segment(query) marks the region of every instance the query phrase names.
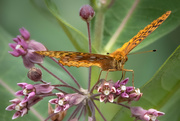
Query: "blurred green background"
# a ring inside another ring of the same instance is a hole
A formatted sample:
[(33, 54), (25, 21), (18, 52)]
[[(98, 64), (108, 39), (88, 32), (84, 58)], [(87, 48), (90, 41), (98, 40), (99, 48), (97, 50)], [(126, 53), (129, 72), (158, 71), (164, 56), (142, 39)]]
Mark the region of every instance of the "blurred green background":
[[(41, 1), (18, 0), (14, 1), (10, 0), (1, 0), (0, 3), (0, 42), (0, 81), (5, 83), (10, 88), (12, 88), (12, 91), (16, 91), (20, 89), (20, 88), (16, 86), (16, 83), (25, 81), (26, 82), (31, 83), (26, 76), (28, 70), (23, 67), (21, 57), (17, 58), (12, 57), (8, 52), (12, 50), (8, 47), (8, 43), (13, 43), (12, 38), (16, 37), (19, 33), (18, 28), (25, 27), (31, 34), (31, 38), (42, 43), (50, 50), (55, 50), (76, 51), (76, 50), (67, 36), (52, 14), (48, 10), (44, 2), (40, 0)], [(177, 25), (173, 30), (164, 36), (160, 38), (155, 42), (137, 51), (145, 51), (154, 49), (158, 49), (156, 53), (149, 53), (133, 55), (129, 56), (129, 59), (124, 68), (133, 69), (135, 73), (135, 87), (140, 87), (144, 85), (148, 80), (150, 80), (159, 68), (172, 53), (180, 44), (180, 27)], [(77, 1), (69, 0), (56, 0), (57, 5), (60, 12), (61, 17), (68, 23), (72, 26), (76, 28), (86, 36), (87, 36), (87, 30), (85, 22), (80, 19), (79, 14), (79, 10), (82, 5), (89, 3), (89, 0), (75, 0)], [(1, 103), (0, 112), (0, 116), (2, 121), (6, 121), (10, 120), (14, 112), (5, 111), (5, 109), (10, 103), (7, 101), (14, 98), (14, 95), (8, 91), (8, 88), (3, 86), (1, 82), (0, 89)], [(87, 88), (88, 70), (87, 68), (80, 68), (70, 67), (68, 69), (78, 81), (79, 81), (83, 88)], [(47, 58), (46, 59), (45, 64), (49, 65), (49, 68), (57, 74), (61, 78), (65, 80), (73, 85), (73, 83), (69, 77), (55, 64)], [(48, 98), (40, 104), (35, 105), (34, 107), (39, 114), (45, 118), (47, 115), (47, 104)], [(40, 120), (35, 118), (34, 114), (30, 110), (29, 114), (22, 118), (17, 119), (17, 121), (25, 120), (29, 121), (34, 120)], [(107, 78), (117, 81), (121, 72), (112, 72)], [(52, 82), (57, 84), (58, 82), (54, 78), (50, 77), (44, 71), (44, 80)], [(132, 73), (127, 73), (126, 77), (127, 76), (131, 77)], [(111, 119), (112, 116), (107, 115), (108, 119)], [(116, 111), (115, 107), (111, 106), (112, 109)], [(68, 114), (72, 113), (70, 111)], [(180, 18), (180, 16), (177, 17)]]

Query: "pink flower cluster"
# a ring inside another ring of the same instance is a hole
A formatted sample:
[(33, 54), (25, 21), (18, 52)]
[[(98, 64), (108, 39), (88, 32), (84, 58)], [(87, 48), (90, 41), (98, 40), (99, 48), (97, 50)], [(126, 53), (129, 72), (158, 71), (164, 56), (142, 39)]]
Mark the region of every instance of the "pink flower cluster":
[(16, 43), (10, 43), (9, 45), (13, 51), (9, 51), (9, 53), (15, 57), (23, 56), (22, 57), (24, 65), (26, 68), (30, 68), (34, 66), (35, 63), (42, 63), (43, 61), (43, 56), (39, 55), (33, 52), (36, 51), (43, 51), (47, 50), (45, 46), (42, 44), (34, 40), (30, 40), (30, 33), (24, 28), (22, 28), (19, 30), (21, 35), (19, 35), (15, 38), (13, 38), (13, 41)]
[(164, 115), (165, 113), (158, 111), (154, 109), (144, 110), (143, 108), (139, 107), (131, 107), (132, 118), (133, 117), (137, 118), (136, 119), (136, 120), (149, 121), (158, 121), (157, 118), (158, 117)]
[(54, 88), (54, 87), (48, 84), (37, 84), (33, 85), (25, 83), (18, 83), (17, 85), (21, 87), (24, 90), (20, 90), (15, 93), (16, 96), (24, 96), (24, 99), (23, 100), (15, 99), (9, 101), (12, 103), (14, 104), (12, 104), (5, 109), (9, 111), (16, 110), (17, 112), (13, 115), (12, 119), (18, 118), (20, 115), (21, 117), (28, 113), (29, 108), (38, 102), (42, 99), (43, 99), (43, 96), (51, 93)]
[(21, 100), (16, 98), (12, 100), (9, 101), (12, 103), (12, 104), (7, 107), (6, 110), (10, 111), (15, 110), (16, 111), (13, 116), (12, 119), (15, 119), (19, 117), (23, 117), (24, 115), (28, 113), (29, 108), (38, 102), (43, 98), (40, 97), (33, 97), (35, 98), (31, 98), (31, 100), (26, 101), (28, 102), (21, 101)]
[(58, 98), (52, 99), (50, 100), (49, 103), (57, 105), (56, 110), (55, 108), (54, 113), (58, 113), (58, 112), (67, 110), (69, 108), (74, 105), (76, 105), (82, 102), (85, 98), (86, 97), (77, 93), (71, 94), (66, 94), (66, 95), (60, 92), (61, 93), (56, 93), (57, 97)]
[(98, 88), (98, 92), (100, 92), (101, 93), (100, 98), (100, 102), (104, 102), (102, 101), (108, 102), (106, 101), (113, 102), (114, 100), (114, 98), (118, 98), (118, 103), (126, 101), (130, 102), (133, 101), (138, 101), (142, 95), (142, 94), (139, 89), (136, 89), (132, 86), (125, 86), (129, 80), (129, 78), (127, 78), (121, 81), (119, 80), (115, 83), (112, 81), (108, 81), (102, 80), (101, 84)]

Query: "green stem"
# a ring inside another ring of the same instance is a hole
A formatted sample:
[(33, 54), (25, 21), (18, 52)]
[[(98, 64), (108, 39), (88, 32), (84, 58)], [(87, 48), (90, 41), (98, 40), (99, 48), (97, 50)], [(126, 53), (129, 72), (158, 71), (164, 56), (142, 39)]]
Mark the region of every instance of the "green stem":
[(103, 9), (99, 9), (96, 14), (95, 23), (94, 28), (95, 26), (94, 35), (94, 39), (93, 44), (95, 48), (96, 48), (98, 52), (101, 51), (102, 47), (101, 49), (101, 45), (103, 37), (104, 23), (104, 10)]

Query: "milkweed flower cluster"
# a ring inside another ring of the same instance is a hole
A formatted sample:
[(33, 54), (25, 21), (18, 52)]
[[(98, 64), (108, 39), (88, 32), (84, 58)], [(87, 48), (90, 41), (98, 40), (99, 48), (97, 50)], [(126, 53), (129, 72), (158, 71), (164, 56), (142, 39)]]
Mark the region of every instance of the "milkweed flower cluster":
[[(21, 56), (23, 60), (25, 67), (29, 69), (27, 76), (30, 80), (37, 84), (29, 84), (24, 82), (22, 83), (16, 83), (21, 89), (14, 94), (19, 97), (23, 97), (23, 99), (17, 99), (9, 100), (12, 104), (7, 107), (6, 110), (11, 111), (15, 110), (16, 111), (11, 119), (15, 119), (19, 117), (22, 117), (29, 112), (31, 107), (37, 103), (40, 103), (44, 98), (48, 97), (52, 97), (48, 102), (48, 112), (49, 116), (44, 120), (46, 121), (50, 119), (53, 121), (60, 121), (65, 118), (69, 121), (77, 121), (81, 119), (84, 119), (88, 117), (88, 121), (96, 121), (95, 112), (96, 109), (104, 121), (106, 121), (106, 117), (102, 113), (94, 101), (98, 101), (106, 103), (111, 103), (128, 109), (131, 111), (132, 117), (135, 117), (135, 120), (152, 121), (158, 121), (155, 119), (159, 116), (164, 115), (164, 113), (153, 109), (146, 110), (139, 107), (131, 107), (131, 101), (137, 101), (143, 96), (139, 89), (132, 86), (126, 86), (130, 78), (128, 78), (115, 82), (112, 80), (106, 81), (108, 80), (102, 79), (98, 80), (96, 84), (90, 89), (86, 89), (82, 88), (78, 82), (66, 68), (60, 63), (55, 59), (51, 57), (51, 59), (61, 67), (63, 68), (66, 73), (70, 76), (78, 88), (75, 88), (75, 86), (70, 85), (65, 81), (61, 79), (52, 72), (43, 66), (43, 56), (37, 54), (35, 51), (47, 51), (46, 47), (42, 44), (34, 40), (30, 40), (30, 34), (25, 28), (21, 28), (20, 31), (21, 35), (19, 35), (12, 40), (16, 43), (10, 43), (9, 46), (13, 51), (9, 52), (12, 56), (17, 57)], [(52, 84), (48, 81), (49, 82), (44, 81), (42, 76), (42, 72), (40, 68), (35, 67), (36, 65), (40, 66), (43, 70), (48, 72), (52, 76), (56, 78), (59, 82), (59, 84)], [(85, 7), (90, 7), (88, 6), (84, 6), (79, 10), (84, 12), (81, 17), (85, 17), (86, 21), (90, 21), (94, 15), (92, 8), (82, 8)], [(71, 93), (64, 91), (62, 87), (65, 87), (73, 90), (75, 92)], [(75, 107), (74, 111), (71, 114), (67, 116), (67, 112), (71, 107)], [(87, 14), (84, 13), (89, 10), (91, 11)], [(52, 104), (54, 107), (53, 109)]]
[(41, 100), (42, 100), (42, 98), (37, 96), (32, 98), (31, 99), (26, 102), (25, 102), (21, 100), (16, 98), (12, 100), (9, 101), (12, 103), (12, 104), (7, 107), (6, 110), (10, 111), (15, 110), (16, 111), (13, 116), (12, 119), (15, 119), (19, 117), (23, 117), (24, 115), (28, 113), (29, 108), (33, 106), (35, 104)]
[(36, 51), (45, 51), (46, 49), (44, 45), (34, 40), (30, 40), (30, 33), (24, 28), (20, 28), (19, 30), (21, 35), (19, 35), (15, 38), (13, 38), (13, 41), (16, 43), (11, 43), (9, 44), (10, 48), (14, 51), (9, 51), (9, 53), (15, 57), (17, 57), (21, 56), (23, 60), (24, 66), (27, 68), (31, 68), (35, 65), (34, 64), (38, 63), (42, 63), (43, 61), (43, 56), (39, 55), (33, 52)]
[(139, 89), (136, 89), (132, 86), (125, 86), (129, 80), (129, 78), (127, 78), (121, 81), (119, 79), (115, 84), (112, 80), (108, 81), (103, 80), (103, 81), (99, 87), (98, 88), (98, 92), (100, 92), (101, 93), (100, 98), (100, 102), (108, 102), (106, 101), (113, 102), (115, 97), (116, 99), (117, 97), (117, 101), (118, 103), (128, 101), (130, 103), (132, 101), (138, 101), (142, 95), (142, 94)]
[(143, 108), (139, 107), (131, 107), (131, 109), (130, 109), (132, 114), (133, 115), (131, 116), (136, 118), (136, 120), (149, 121), (158, 121), (157, 118), (159, 116), (165, 115), (163, 114), (165, 113), (156, 110), (154, 109), (144, 110)]

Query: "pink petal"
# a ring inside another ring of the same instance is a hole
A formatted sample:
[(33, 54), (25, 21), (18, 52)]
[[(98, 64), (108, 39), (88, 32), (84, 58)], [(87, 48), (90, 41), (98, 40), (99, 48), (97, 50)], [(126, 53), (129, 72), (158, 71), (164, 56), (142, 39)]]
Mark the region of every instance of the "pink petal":
[(138, 101), (142, 96), (143, 95), (138, 95), (135, 99), (134, 97), (134, 101)]
[(22, 109), (21, 113), (22, 111), (21, 116), (22, 118), (27, 112), (28, 111), (27, 108), (23, 108), (25, 109)]
[(158, 116), (161, 116), (166, 114), (163, 112), (158, 111)]
[(18, 44), (16, 43), (11, 43), (7, 44), (11, 47), (9, 48), (12, 48), (14, 51), (15, 49)]
[(27, 84), (28, 83), (17, 83), (17, 85), (24, 89)]
[(39, 102), (39, 101), (43, 99), (43, 97), (36, 96), (32, 98), (32, 99), (28, 101), (28, 107), (26, 108), (28, 108), (34, 105)]
[(59, 98), (63, 98), (64, 96), (64, 94), (60, 92), (61, 93), (56, 93), (57, 97)]
[(109, 102), (113, 102), (114, 101), (114, 97), (113, 94), (110, 94), (108, 98)]
[(129, 80), (129, 78), (127, 78), (123, 80), (120, 82), (120, 85), (126, 85)]
[(36, 94), (41, 94), (48, 93), (52, 92), (52, 91), (54, 88), (55, 87), (48, 84), (37, 84), (35, 85), (34, 86), (36, 90)]
[(116, 90), (116, 95), (119, 95), (121, 92), (121, 90), (119, 89)]
[(19, 57), (21, 55), (16, 51), (8, 51), (8, 54), (9, 52), (12, 56), (16, 57)]
[(156, 116), (160, 116), (165, 114), (165, 113), (158, 111), (154, 109), (150, 109), (146, 112), (149, 114)]
[(27, 55), (28, 55), (28, 53), (24, 56), (22, 56), (23, 60), (23, 63), (25, 67), (29, 69), (33, 67), (34, 67), (34, 63), (30, 61)]
[(11, 111), (15, 109), (16, 104), (12, 104), (7, 107), (6, 106), (6, 110)]
[(34, 52), (36, 50), (32, 50), (28, 49), (28, 51), (26, 55), (27, 57), (25, 58), (29, 59), (30, 62), (35, 63), (43, 63), (44, 56), (43, 58), (43, 56), (38, 54)]
[(14, 99), (9, 101), (9, 102), (17, 104), (18, 104), (22, 101), (21, 100), (16, 98)]
[(105, 95), (100, 95), (100, 102), (103, 102), (105, 99)]
[(35, 92), (31, 92), (30, 94), (29, 92), (27, 99), (28, 101), (34, 97), (35, 96)]
[(22, 36), (25, 40), (28, 40), (30, 38), (30, 34), (28, 30), (27, 30), (23, 27), (19, 29), (20, 32)]
[(26, 53), (26, 51), (24, 49), (20, 48), (15, 50), (21, 55), (25, 55)]
[(13, 116), (12, 119), (14, 119), (18, 118), (21, 114), (18, 110)]
[(68, 109), (70, 106), (71, 105), (67, 104), (63, 106), (63, 109), (64, 111)]
[(33, 50), (40, 51), (46, 51), (47, 50), (45, 46), (41, 43), (33, 40), (32, 39), (29, 43), (28, 48)]
[(24, 87), (29, 90), (30, 90), (34, 88), (34, 86), (30, 84), (28, 84)]
[(54, 104), (58, 104), (58, 99), (57, 98), (49, 100), (49, 103)]
[(116, 88), (114, 87), (112, 87), (111, 90), (112, 93), (116, 93)]
[(19, 42), (18, 37), (18, 36), (15, 38), (13, 38), (13, 41), (17, 43)]
[(23, 100), (20, 102), (23, 104), (27, 102), (28, 101), (27, 98), (29, 97), (25, 96)]
[(129, 95), (127, 93), (123, 92), (121, 95), (121, 97), (125, 98), (129, 98)]
[(32, 92), (27, 95), (29, 96), (25, 96), (23, 100), (22, 99), (21, 103), (25, 103), (29, 101), (34, 97), (35, 97), (35, 92)]
[(119, 88), (120, 86), (120, 80), (118, 80), (114, 85), (115, 88)]
[(54, 111), (54, 113), (58, 113), (58, 112), (62, 111), (62, 107), (60, 106), (58, 106)]
[(97, 91), (100, 92), (102, 92), (102, 88), (103, 87), (99, 86)]
[(24, 94), (23, 95), (23, 90), (20, 90), (16, 92), (15, 95), (18, 96), (23, 96)]
[(22, 107), (24, 107), (28, 104), (26, 103), (21, 102), (21, 103), (18, 104)]
[(26, 41), (22, 38), (20, 37), (22, 36), (17, 36), (18, 42), (18, 44), (22, 46), (24, 50), (27, 50), (28, 45)]
[(134, 87), (130, 86), (128, 87), (126, 87), (126, 89), (127, 93), (133, 91), (134, 89)]
[(129, 98), (134, 98), (138, 95), (135, 93), (131, 93), (130, 95), (129, 93)]

